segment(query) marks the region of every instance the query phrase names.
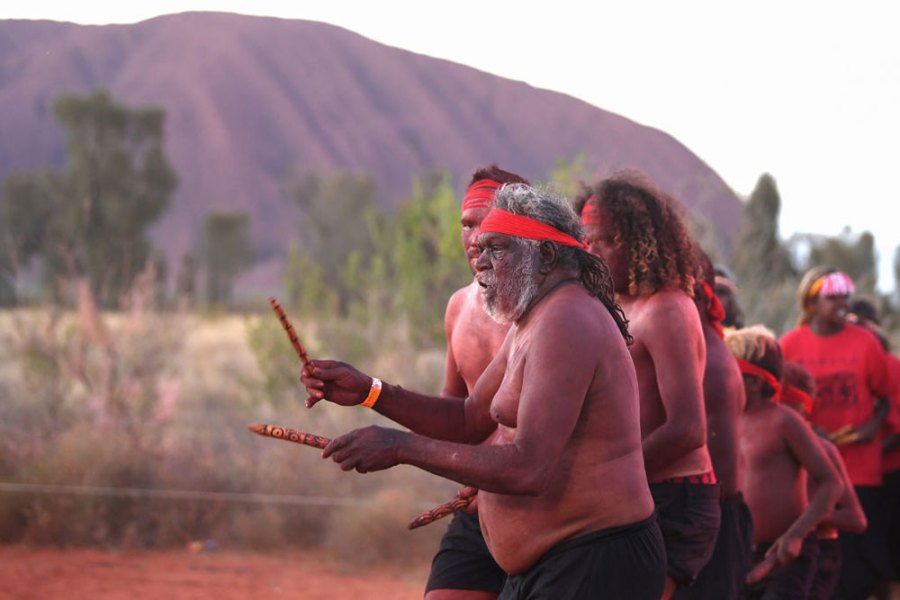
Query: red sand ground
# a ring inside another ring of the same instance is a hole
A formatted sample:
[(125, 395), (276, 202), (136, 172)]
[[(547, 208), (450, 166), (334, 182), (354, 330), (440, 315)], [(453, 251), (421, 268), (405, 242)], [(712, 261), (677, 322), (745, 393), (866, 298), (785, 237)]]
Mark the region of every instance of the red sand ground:
[(304, 553), (295, 550), (277, 554), (237, 553), (219, 551), (193, 554), (186, 550), (142, 552), (109, 552), (81, 549), (67, 550), (0, 546), (0, 597), (13, 600), (43, 600), (47, 598), (106, 600), (238, 600), (267, 598), (317, 600), (421, 600), (428, 564), (408, 570), (397, 566), (360, 568), (353, 571), (318, 552)]
[[(81, 549), (69, 550), (0, 546), (0, 598), (7, 600), (44, 600), (49, 597), (70, 600), (226, 600), (268, 599), (339, 600), (421, 600), (428, 565), (406, 570), (396, 566), (361, 569), (354, 572), (317, 552), (305, 553), (294, 551), (278, 554), (215, 552), (193, 554), (186, 550), (142, 552), (108, 552)], [(892, 589), (891, 600), (900, 600), (900, 585)]]

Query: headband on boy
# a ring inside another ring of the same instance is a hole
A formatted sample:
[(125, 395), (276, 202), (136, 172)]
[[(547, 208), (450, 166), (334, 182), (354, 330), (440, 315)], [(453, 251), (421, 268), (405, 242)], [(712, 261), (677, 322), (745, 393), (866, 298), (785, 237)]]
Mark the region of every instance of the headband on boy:
[(541, 241), (546, 240), (552, 240), (561, 245), (579, 248), (586, 250), (588, 245), (551, 226), (531, 218), (522, 215), (518, 215), (499, 208), (493, 208), (484, 219), (480, 227), (480, 233), (500, 233), (522, 238)]
[(817, 297), (825, 297), (848, 296), (855, 293), (855, 287), (853, 281), (846, 273), (838, 271), (824, 275), (815, 281), (810, 288), (807, 297), (811, 299)]
[(781, 395), (781, 401), (786, 404), (797, 405), (801, 406), (805, 415), (810, 416), (813, 406), (813, 400), (810, 395), (799, 388), (790, 384), (786, 384), (782, 386)]
[(501, 183), (490, 179), (482, 179), (475, 182), (468, 188), (463, 200), (462, 209), (464, 211), (471, 208), (487, 208), (491, 206), (494, 198), (495, 193), (502, 185)]
[(762, 379), (766, 383), (773, 388), (774, 392), (772, 400), (776, 402), (780, 401), (781, 389), (781, 385), (778, 379), (770, 372), (758, 366), (740, 358), (736, 358), (740, 370), (742, 374), (756, 376)]

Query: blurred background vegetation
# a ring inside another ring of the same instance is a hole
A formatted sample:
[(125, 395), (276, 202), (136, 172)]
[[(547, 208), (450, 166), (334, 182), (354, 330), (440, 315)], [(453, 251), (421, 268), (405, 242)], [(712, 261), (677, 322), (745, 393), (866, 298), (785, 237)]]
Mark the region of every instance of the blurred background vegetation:
[[(59, 486), (53, 494), (28, 488), (0, 490), (0, 542), (121, 547), (163, 547), (209, 538), (222, 545), (267, 549), (292, 544), (323, 547), (349, 557), (403, 561), (432, 555), (445, 523), (407, 532), (405, 523), (422, 510), (453, 496), (458, 485), (407, 467), (365, 476), (342, 472), (315, 450), (255, 436), (246, 430), (251, 422), (270, 422), (328, 436), (384, 420), (375, 412), (321, 405), (307, 412), (298, 380), (299, 363), (265, 298), (236, 293), (235, 280), (254, 262), (248, 214), (217, 211), (207, 216), (194, 253), (185, 257), (173, 277), (147, 232), (167, 208), (178, 179), (163, 153), (164, 113), (156, 108), (127, 108), (100, 91), (84, 96), (60, 96), (53, 108), (67, 139), (67, 168), (9, 175), (0, 186), (0, 483)], [(446, 173), (422, 173), (405, 200), (390, 212), (377, 207), (373, 180), (358, 173), (294, 173), (284, 178), (284, 199), (300, 209), (295, 244), (289, 251), (280, 299), (312, 356), (340, 358), (406, 387), (437, 393), (442, 384), (444, 352), (443, 313), (448, 297), (471, 278), (459, 238), (459, 198)], [(764, 173), (745, 204), (741, 233), (730, 256), (717, 256), (705, 242), (713, 233), (701, 214), (693, 217), (695, 233), (715, 261), (733, 271), (748, 324), (764, 323), (780, 334), (792, 326), (798, 312), (795, 292), (802, 274), (813, 265), (831, 265), (847, 271), (882, 312), (885, 331), (896, 338), (897, 292), (877, 293), (875, 243), (871, 234), (846, 231), (835, 237), (804, 236), (782, 239), (777, 228), (781, 202), (774, 177)], [(562, 160), (543, 182), (571, 196), (579, 181), (591, 179), (580, 158)], [(191, 491), (182, 497), (155, 495), (152, 491)], [(894, 256), (895, 281), (900, 274), (900, 260)]]

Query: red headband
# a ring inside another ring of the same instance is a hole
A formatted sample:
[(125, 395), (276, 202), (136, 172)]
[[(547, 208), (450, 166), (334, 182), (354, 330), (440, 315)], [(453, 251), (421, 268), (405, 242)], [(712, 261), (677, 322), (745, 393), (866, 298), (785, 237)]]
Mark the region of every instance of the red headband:
[(780, 398), (781, 390), (781, 385), (777, 378), (770, 372), (760, 367), (740, 358), (736, 358), (739, 367), (742, 374), (760, 377), (766, 383), (774, 389), (773, 401), (778, 402)]
[(541, 241), (546, 240), (552, 240), (562, 245), (575, 247), (587, 250), (586, 244), (577, 240), (573, 237), (551, 226), (531, 218), (513, 213), (499, 208), (493, 208), (484, 219), (480, 227), (480, 233), (501, 233), (517, 237)]
[(462, 209), (464, 211), (471, 208), (486, 208), (491, 206), (494, 198), (495, 192), (503, 185), (499, 182), (488, 179), (482, 179), (471, 184), (466, 193), (463, 200)]
[(810, 415), (813, 407), (813, 400), (810, 395), (799, 388), (790, 384), (786, 384), (782, 386), (781, 397), (782, 402), (795, 405), (802, 405), (805, 415)]
[(600, 212), (599, 207), (596, 202), (596, 197), (592, 194), (586, 201), (581, 212), (581, 221), (583, 226), (597, 225), (600, 221)]
[(726, 315), (724, 307), (707, 282), (703, 281), (703, 290), (709, 302), (707, 310), (707, 315), (711, 324), (716, 330), (720, 337), (724, 338), (724, 331), (721, 323), (725, 318)]

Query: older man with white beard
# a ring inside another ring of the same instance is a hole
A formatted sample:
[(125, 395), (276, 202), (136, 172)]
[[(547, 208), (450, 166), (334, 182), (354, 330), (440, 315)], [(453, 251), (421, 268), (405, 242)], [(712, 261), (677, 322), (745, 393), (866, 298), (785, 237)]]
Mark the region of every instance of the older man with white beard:
[(500, 599), (544, 597), (658, 599), (665, 581), (665, 554), (644, 469), (641, 444), (637, 382), (627, 343), (630, 339), (621, 309), (615, 304), (608, 269), (601, 259), (585, 251), (580, 221), (563, 198), (552, 197), (520, 183), (499, 189), (492, 209), (481, 225), (476, 275), (487, 311), (498, 321), (512, 323), (502, 347), (466, 398), (431, 397), (409, 391), (363, 374), (347, 364), (317, 359), (302, 376), (311, 407), (324, 398), (343, 407), (364, 404), (412, 431), (370, 426), (335, 438), (322, 453), (345, 469), (366, 473), (405, 463), (479, 489), (479, 519), (488, 547), (499, 565), (509, 574)]

